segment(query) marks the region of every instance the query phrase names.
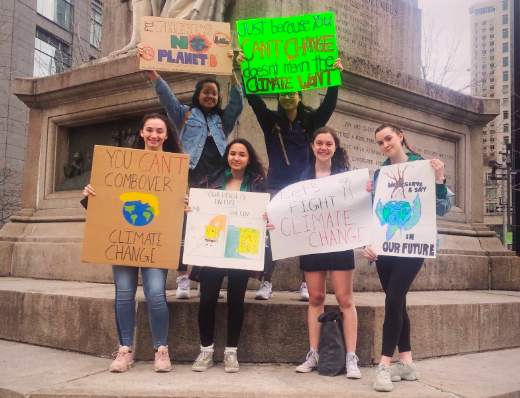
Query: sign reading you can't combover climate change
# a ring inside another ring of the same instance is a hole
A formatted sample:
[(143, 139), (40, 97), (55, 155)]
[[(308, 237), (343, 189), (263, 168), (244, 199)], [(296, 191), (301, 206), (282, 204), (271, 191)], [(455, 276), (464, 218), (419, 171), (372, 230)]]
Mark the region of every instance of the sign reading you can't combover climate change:
[(83, 244), (82, 262), (122, 265), (177, 269), (178, 265), (184, 215), (184, 200), (189, 164), (189, 155), (166, 152), (158, 152), (96, 145), (94, 151), (94, 156), (90, 183), (97, 194), (89, 197)]
[(334, 19), (334, 13), (320, 13), (284, 18), (270, 18), (243, 20), (236, 22), (239, 43), (246, 59), (242, 64), (242, 71), (246, 93), (256, 93), (291, 92), (316, 88), (341, 85), (340, 71), (333, 69), (333, 65), (338, 55)]

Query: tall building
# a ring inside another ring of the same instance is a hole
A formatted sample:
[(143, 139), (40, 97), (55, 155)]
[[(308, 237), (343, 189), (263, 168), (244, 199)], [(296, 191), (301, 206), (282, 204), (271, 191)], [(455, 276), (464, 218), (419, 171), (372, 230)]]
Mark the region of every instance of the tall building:
[(503, 146), (511, 142), (511, 72), (512, 52), (511, 37), (512, 33), (511, 22), (511, 3), (515, 0), (492, 0), (479, 2), (470, 7), (471, 39), (471, 92), (472, 96), (495, 98), (500, 99), (500, 115), (486, 126), (483, 131), (482, 155), (485, 168), (484, 170), (485, 223), (502, 236), (502, 210), (499, 206), (502, 202), (502, 181), (490, 180), (491, 169), (488, 165), (490, 161), (502, 162), (502, 156), (499, 152)]
[(47, 76), (71, 68), (98, 57), (101, 39), (101, 32), (103, 0), (1, 0), (0, 5), (0, 226), (13, 204), (20, 200), (21, 188), (21, 174), (24, 168), (28, 108), (10, 92), (11, 82), (18, 77)]

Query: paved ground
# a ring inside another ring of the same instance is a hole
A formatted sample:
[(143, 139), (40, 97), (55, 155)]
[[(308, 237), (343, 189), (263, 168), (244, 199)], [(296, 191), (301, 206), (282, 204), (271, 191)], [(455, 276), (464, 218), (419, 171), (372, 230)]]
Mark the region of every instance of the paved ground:
[[(295, 374), (293, 365), (242, 365), (239, 374), (225, 374), (222, 363), (203, 373), (192, 372), (188, 364), (175, 364), (171, 373), (155, 374), (151, 363), (138, 363), (128, 372), (121, 374), (113, 374), (107, 371), (110, 360), (69, 352), (0, 340), (0, 397), (48, 398), (111, 397), (238, 397), (377, 397), (382, 395), (371, 388), (374, 368), (362, 368), (363, 379), (359, 380), (347, 380), (343, 375), (332, 378), (319, 376), (316, 371), (310, 374)], [(421, 375), (421, 381), (393, 383), (395, 387), (390, 397), (502, 397), (507, 398), (520, 397), (520, 349), (507, 350), (432, 359), (417, 362)]]

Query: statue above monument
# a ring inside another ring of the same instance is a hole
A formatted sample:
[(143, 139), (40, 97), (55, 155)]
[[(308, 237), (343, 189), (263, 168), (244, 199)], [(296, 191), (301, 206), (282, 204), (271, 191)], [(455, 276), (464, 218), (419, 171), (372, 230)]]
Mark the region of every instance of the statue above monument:
[[(111, 55), (117, 55), (126, 53), (131, 50), (135, 49), (140, 42), (141, 17), (146, 16), (155, 16), (167, 18), (173, 18), (190, 20), (194, 20), (198, 19), (214, 21), (219, 21), (222, 19), (217, 15), (222, 15), (217, 11), (223, 9), (224, 0), (131, 0), (132, 9), (132, 35), (130, 41), (126, 46), (119, 50), (112, 52)], [(129, 0), (122, 0), (122, 2), (128, 2)]]

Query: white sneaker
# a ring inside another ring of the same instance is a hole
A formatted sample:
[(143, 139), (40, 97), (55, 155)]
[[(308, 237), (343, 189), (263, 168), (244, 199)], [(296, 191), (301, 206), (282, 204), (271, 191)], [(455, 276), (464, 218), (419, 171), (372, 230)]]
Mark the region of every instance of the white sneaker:
[(301, 284), (300, 290), (300, 294), (299, 301), (308, 302), (309, 300), (309, 294), (307, 285), (305, 282)]
[(346, 361), (346, 377), (352, 379), (360, 379), (361, 377), (361, 373), (359, 369), (357, 364), (359, 360), (359, 358), (354, 354), (347, 354)]
[(274, 297), (272, 290), (272, 285), (269, 281), (264, 281), (263, 283), (257, 292), (256, 291), (255, 299), (260, 300), (267, 300)]
[(192, 370), (198, 372), (202, 372), (208, 369), (213, 366), (213, 358), (214, 348), (213, 350), (214, 344), (208, 347), (201, 347), (201, 351), (200, 353), (194, 362), (192, 366)]
[(318, 351), (311, 348), (307, 355), (306, 360), (303, 364), (299, 365), (296, 369), (296, 372), (301, 373), (307, 373), (312, 372), (312, 371), (317, 369), (319, 357), (318, 355)]
[(235, 347), (230, 348), (226, 347), (224, 353), (225, 372), (228, 373), (234, 373), (239, 372), (239, 365), (237, 357), (237, 348)]
[(190, 292), (190, 281), (187, 275), (180, 275), (182, 276), (178, 276), (176, 280), (177, 284), (176, 298), (179, 299), (189, 299), (191, 295)]
[[(200, 282), (198, 285), (197, 292), (197, 296), (199, 297), (201, 296), (200, 287)], [(224, 294), (222, 290), (220, 290), (219, 293), (219, 299), (220, 299), (224, 298)]]

